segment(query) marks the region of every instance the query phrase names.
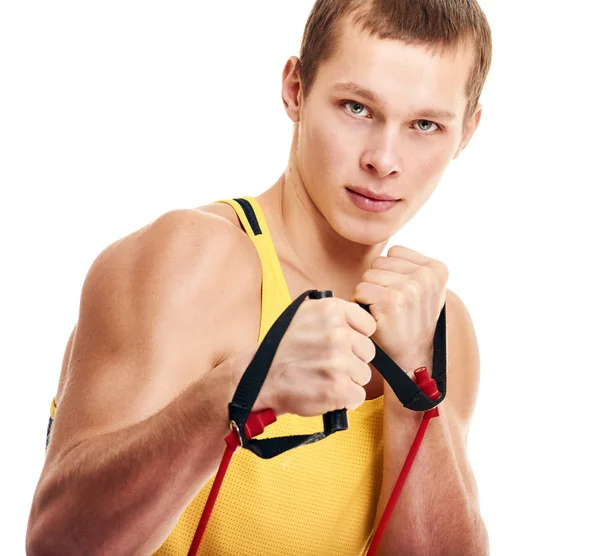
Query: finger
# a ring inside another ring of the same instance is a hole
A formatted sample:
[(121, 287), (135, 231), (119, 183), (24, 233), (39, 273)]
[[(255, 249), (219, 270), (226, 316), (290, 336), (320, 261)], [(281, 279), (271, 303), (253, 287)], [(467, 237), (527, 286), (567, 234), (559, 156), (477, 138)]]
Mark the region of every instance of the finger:
[(431, 259), (418, 252), (413, 250), (406, 247), (397, 245), (390, 248), (388, 252), (388, 257), (401, 258), (418, 265), (427, 265), (431, 260)]
[[(371, 305), (382, 302), (389, 294), (390, 290), (386, 287), (380, 285), (367, 282), (362, 282), (357, 285), (353, 298), (354, 297), (357, 302), (366, 305)], [(366, 311), (362, 310), (365, 314)]]
[(395, 271), (371, 269), (364, 273), (364, 282), (375, 284), (385, 287), (391, 287), (398, 288), (412, 279), (409, 275), (401, 274)]
[(424, 266), (420, 265), (408, 260), (387, 256), (389, 257), (379, 257), (374, 260), (371, 265), (372, 269), (386, 270), (408, 275), (417, 271)]
[(345, 408), (350, 410), (354, 410), (361, 406), (364, 402), (366, 398), (366, 393), (365, 389), (357, 384), (352, 383), (348, 383), (348, 385), (345, 397), (346, 401)]
[(355, 356), (363, 362), (367, 364), (373, 360), (376, 354), (376, 349), (372, 340), (368, 337), (356, 331), (352, 330), (351, 335), (352, 350)]
[(355, 303), (343, 300), (343, 305), (348, 325), (358, 332), (366, 336), (370, 336), (375, 333), (377, 326), (375, 319), (370, 314)]
[(348, 370), (351, 380), (355, 383), (361, 386), (364, 386), (369, 383), (372, 377), (372, 373), (369, 364), (354, 358), (354, 362), (349, 366)]

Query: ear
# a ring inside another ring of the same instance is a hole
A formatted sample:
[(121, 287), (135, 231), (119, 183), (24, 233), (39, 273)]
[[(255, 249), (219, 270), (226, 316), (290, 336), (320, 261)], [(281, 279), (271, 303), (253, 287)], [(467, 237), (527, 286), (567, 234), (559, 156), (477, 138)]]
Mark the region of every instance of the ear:
[(469, 119), (463, 126), (463, 133), (462, 138), (460, 144), (453, 157), (454, 160), (459, 156), (463, 149), (467, 146), (480, 123), (482, 111), (482, 106), (479, 102), (473, 114)]
[(302, 96), (301, 76), (300, 75), (301, 68), (299, 59), (294, 56), (289, 58), (284, 68), (282, 78), (282, 98), (286, 112), (290, 118), (294, 123), (298, 123), (300, 118), (300, 112)]

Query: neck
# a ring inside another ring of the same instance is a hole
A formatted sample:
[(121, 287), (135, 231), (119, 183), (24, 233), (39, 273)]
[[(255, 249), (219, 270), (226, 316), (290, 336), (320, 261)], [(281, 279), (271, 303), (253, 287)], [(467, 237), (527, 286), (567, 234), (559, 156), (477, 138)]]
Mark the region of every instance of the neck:
[(338, 234), (327, 221), (312, 201), (303, 185), (301, 178), (290, 164), (288, 169), (274, 185), (257, 198), (269, 221), (270, 230), (278, 246), (278, 254), (281, 260), (287, 262), (309, 282), (314, 289), (333, 289), (336, 296), (348, 300), (365, 272), (371, 265), (374, 259), (381, 255), (386, 244), (366, 245), (353, 242)]

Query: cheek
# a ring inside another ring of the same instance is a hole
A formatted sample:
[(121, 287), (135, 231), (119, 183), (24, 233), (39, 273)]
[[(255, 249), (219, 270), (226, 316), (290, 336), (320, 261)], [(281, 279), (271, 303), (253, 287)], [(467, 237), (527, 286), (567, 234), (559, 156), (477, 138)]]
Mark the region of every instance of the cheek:
[(323, 181), (326, 176), (328, 181), (338, 181), (349, 168), (353, 151), (353, 146), (351, 142), (352, 135), (348, 134), (334, 114), (327, 114), (327, 116), (313, 117), (305, 123), (302, 144), (304, 155), (305, 168), (310, 169), (313, 175), (318, 176), (318, 181)]
[(411, 155), (405, 159), (405, 168), (421, 182), (428, 182), (441, 176), (451, 160), (454, 152), (450, 141), (441, 141), (437, 142), (426, 139), (419, 139), (413, 146), (411, 150)]

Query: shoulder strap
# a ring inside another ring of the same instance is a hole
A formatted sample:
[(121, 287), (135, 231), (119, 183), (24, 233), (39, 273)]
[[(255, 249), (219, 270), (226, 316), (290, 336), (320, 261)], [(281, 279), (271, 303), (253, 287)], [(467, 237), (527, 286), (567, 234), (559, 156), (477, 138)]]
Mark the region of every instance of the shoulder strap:
[(289, 306), (292, 300), (272, 239), (264, 214), (258, 202), (255, 198), (247, 196), (239, 198), (219, 201), (230, 205), (236, 212), (244, 229), (254, 244), (261, 260), (263, 277), (262, 290), (262, 300), (261, 323), (259, 340), (262, 340), (273, 323), (285, 308)]

